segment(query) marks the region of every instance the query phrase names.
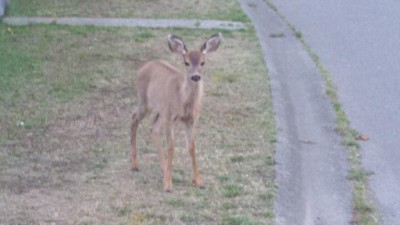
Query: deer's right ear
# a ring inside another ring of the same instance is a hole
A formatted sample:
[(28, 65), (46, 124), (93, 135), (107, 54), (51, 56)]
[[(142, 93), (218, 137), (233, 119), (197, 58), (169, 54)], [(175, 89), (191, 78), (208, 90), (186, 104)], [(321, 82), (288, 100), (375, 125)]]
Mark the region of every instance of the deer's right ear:
[(168, 37), (168, 44), (171, 51), (177, 53), (184, 55), (187, 51), (186, 47), (183, 41), (178, 37), (174, 35), (169, 34)]

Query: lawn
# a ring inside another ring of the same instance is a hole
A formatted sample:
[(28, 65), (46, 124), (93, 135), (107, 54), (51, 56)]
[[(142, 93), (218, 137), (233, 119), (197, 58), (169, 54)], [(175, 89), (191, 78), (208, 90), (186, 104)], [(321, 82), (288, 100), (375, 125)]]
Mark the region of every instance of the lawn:
[(209, 55), (204, 72), (205, 94), (202, 115), (197, 126), (197, 155), (200, 171), (206, 186), (205, 190), (197, 189), (192, 183), (190, 156), (185, 148), (183, 128), (179, 125), (176, 130), (176, 148), (173, 177), (174, 189), (172, 193), (164, 193), (157, 152), (149, 136), (150, 121), (146, 120), (139, 128), (138, 141), (140, 171), (135, 173), (129, 170), (129, 127), (133, 110), (137, 100), (134, 79), (137, 70), (145, 61), (163, 58), (184, 70), (180, 57), (169, 52), (166, 40), (168, 34), (173, 33), (182, 37), (189, 48), (199, 47), (207, 37), (218, 31), (214, 30), (202, 31), (179, 29), (160, 30), (137, 28), (98, 28), (87, 26), (75, 27), (51, 25), (39, 25), (16, 27), (0, 24), (0, 132), (0, 217), (5, 224), (227, 224), (274, 224), (273, 205), (275, 192), (274, 173), (274, 125), (268, 76), (259, 45), (253, 29), (246, 31), (222, 31), (224, 39), (218, 51)]
[(124, 17), (151, 18), (165, 18), (208, 19), (243, 21), (250, 21), (241, 10), (238, 0), (207, 0), (185, 1), (153, 0), (87, 0), (83, 1), (79, 0), (42, 0), (38, 1), (24, 0), (12, 0), (9, 11), (9, 15), (14, 16), (31, 16), (54, 17)]

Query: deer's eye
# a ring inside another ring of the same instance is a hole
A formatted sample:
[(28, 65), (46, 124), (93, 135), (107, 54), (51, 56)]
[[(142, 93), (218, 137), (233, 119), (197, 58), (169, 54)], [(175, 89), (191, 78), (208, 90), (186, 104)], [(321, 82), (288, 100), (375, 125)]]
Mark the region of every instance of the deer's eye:
[(204, 66), (205, 62), (203, 62), (205, 61), (201, 62), (201, 66)]
[(189, 62), (186, 62), (185, 60), (185, 65), (188, 66), (190, 66)]

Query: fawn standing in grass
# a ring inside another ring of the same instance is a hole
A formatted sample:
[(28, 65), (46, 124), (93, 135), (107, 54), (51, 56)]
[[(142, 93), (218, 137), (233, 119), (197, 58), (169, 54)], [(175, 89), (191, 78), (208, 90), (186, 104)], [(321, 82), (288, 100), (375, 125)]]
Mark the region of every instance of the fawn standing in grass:
[[(136, 134), (137, 128), (140, 122), (150, 111), (154, 116), (151, 135), (159, 152), (160, 164), (163, 175), (164, 191), (169, 192), (172, 190), (172, 162), (174, 151), (174, 128), (176, 121), (180, 121), (184, 123), (186, 130), (186, 141), (192, 160), (194, 182), (197, 187), (204, 188), (203, 182), (199, 175), (195, 155), (195, 147), (194, 126), (200, 114), (203, 91), (203, 83), (201, 77), (201, 70), (205, 63), (205, 55), (216, 50), (219, 46), (222, 37), (221, 32), (208, 38), (199, 50), (188, 51), (182, 39), (174, 35), (168, 35), (168, 42), (170, 50), (181, 55), (187, 68), (187, 72), (182, 72), (165, 61), (154, 61), (148, 62), (138, 71), (136, 83), (139, 101), (134, 113), (131, 128), (131, 170), (138, 170), (137, 159)], [(166, 127), (167, 149), (165, 152), (161, 145), (160, 134), (162, 123)]]

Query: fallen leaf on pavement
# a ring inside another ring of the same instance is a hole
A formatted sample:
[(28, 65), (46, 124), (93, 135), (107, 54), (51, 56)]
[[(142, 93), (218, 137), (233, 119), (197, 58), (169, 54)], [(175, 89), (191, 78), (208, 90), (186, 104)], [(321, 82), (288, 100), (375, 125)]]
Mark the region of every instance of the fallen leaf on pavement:
[(363, 134), (362, 134), (358, 136), (357, 135), (356, 140), (362, 141), (366, 141), (370, 139), (369, 138), (367, 135)]

